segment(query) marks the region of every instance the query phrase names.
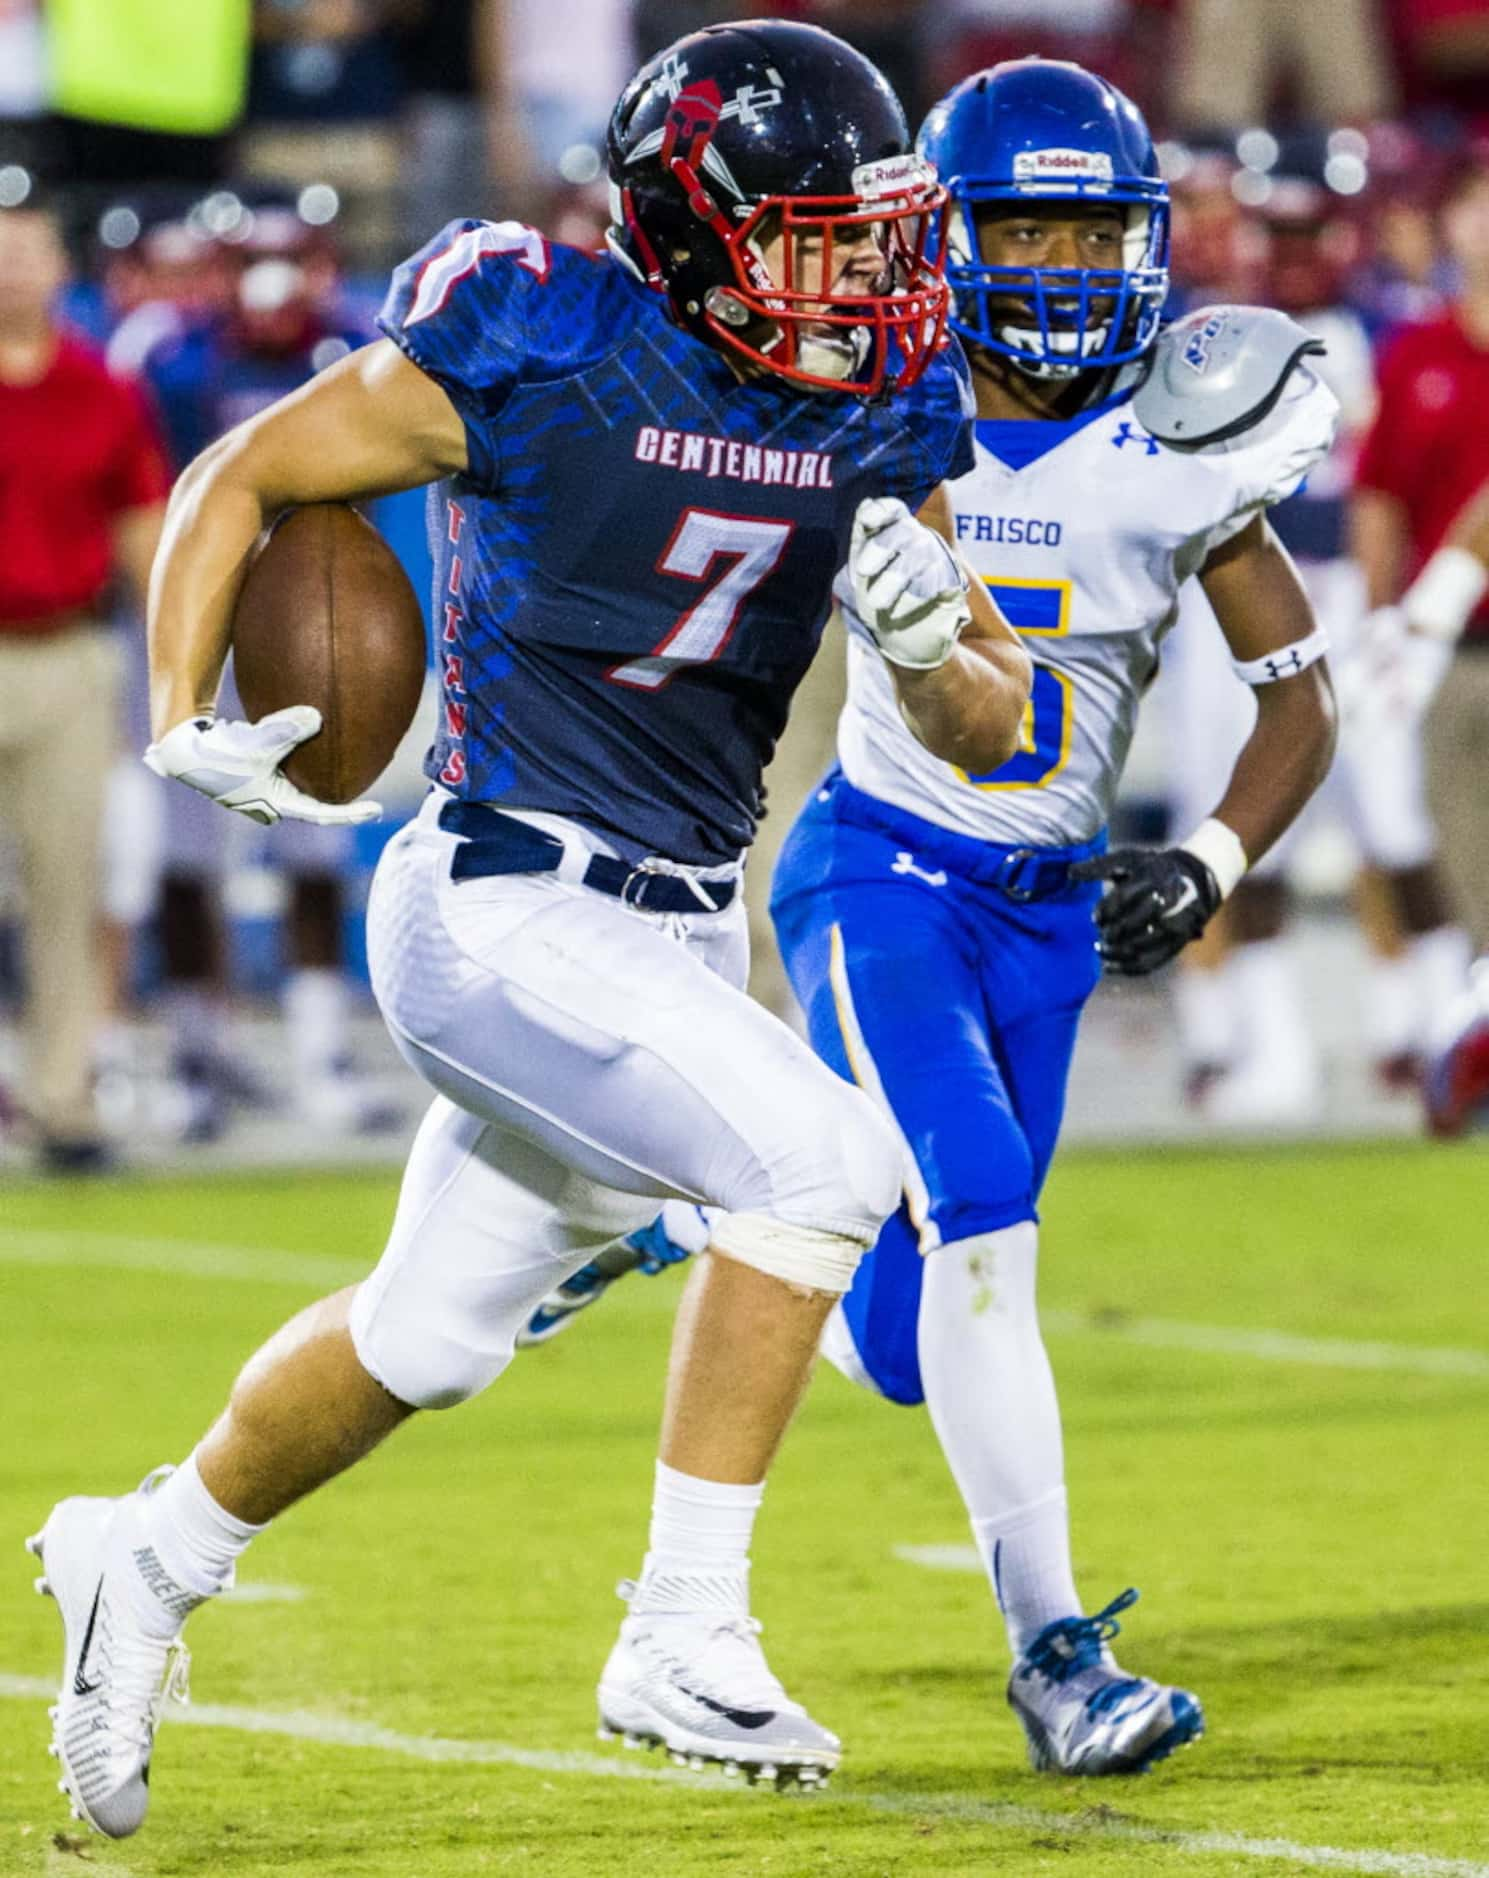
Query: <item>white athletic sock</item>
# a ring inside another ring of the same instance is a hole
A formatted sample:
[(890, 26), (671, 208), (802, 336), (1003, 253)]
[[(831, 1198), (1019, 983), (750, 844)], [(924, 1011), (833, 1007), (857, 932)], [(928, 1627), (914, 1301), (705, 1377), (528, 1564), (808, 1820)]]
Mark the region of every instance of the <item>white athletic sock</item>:
[(1391, 957), (1373, 953), (1368, 954), (1363, 983), (1363, 1029), (1371, 1059), (1381, 1062), (1406, 1055), (1417, 1045), (1419, 1000), (1415, 968), (1409, 954)]
[(1414, 937), (1409, 942), (1409, 956), (1416, 981), (1422, 1025), (1421, 1042), (1428, 1054), (1434, 1054), (1452, 1040), (1456, 1016), (1468, 982), (1473, 951), (1466, 931), (1457, 925), (1445, 925)]
[(1073, 1579), (1063, 1478), (1063, 1450), (1057, 1396), (1039, 1327), (1036, 1306), (1037, 1226), (1027, 1221), (943, 1246), (927, 1253), (917, 1335), (927, 1406), (965, 1506), (1016, 1656), (1048, 1622), (1081, 1611)]
[(1222, 1067), (1230, 1063), (1235, 1049), (1235, 1016), (1232, 990), (1225, 968), (1205, 969), (1181, 966), (1173, 976), (1174, 1001), (1183, 1058), (1187, 1067)]
[(222, 999), (215, 990), (196, 984), (180, 984), (167, 987), (161, 1000), (173, 1052), (215, 1059), (229, 1055), (227, 1017)]
[(696, 1610), (701, 1603), (744, 1603), (749, 1565), (749, 1550), (755, 1517), (763, 1498), (764, 1482), (748, 1485), (716, 1483), (675, 1470), (657, 1461), (649, 1546), (634, 1609)]
[(161, 1568), (182, 1588), (199, 1597), (215, 1595), (229, 1582), (236, 1559), (265, 1527), (247, 1524), (230, 1514), (217, 1503), (202, 1482), (194, 1452), (175, 1471), (141, 1501), (139, 1510), (142, 1539), (154, 1552)]
[(332, 1074), (348, 1049), (347, 990), (343, 974), (332, 967), (297, 968), (288, 975), (283, 992), (283, 1015), (289, 1043), (294, 1077), (301, 1085)]
[(1230, 963), (1242, 1031), (1245, 1070), (1265, 1075), (1268, 1083), (1287, 1093), (1313, 1092), (1318, 1080), (1318, 1062), (1305, 1012), (1303, 995), (1293, 946), (1281, 937), (1238, 946)]

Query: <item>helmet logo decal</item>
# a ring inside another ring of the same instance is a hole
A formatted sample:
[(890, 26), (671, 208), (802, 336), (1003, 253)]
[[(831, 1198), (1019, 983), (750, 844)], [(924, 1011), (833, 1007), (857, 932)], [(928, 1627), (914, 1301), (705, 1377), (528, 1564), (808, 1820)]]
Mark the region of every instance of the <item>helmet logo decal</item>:
[(1181, 355), (1186, 365), (1197, 374), (1202, 374), (1209, 364), (1211, 344), (1223, 330), (1227, 322), (1227, 314), (1223, 308), (1214, 312), (1204, 324), (1191, 333)]
[(1107, 152), (1064, 148), (1049, 148), (1043, 150), (1015, 152), (1013, 163), (1014, 182), (1039, 181), (1089, 181), (1111, 183), (1114, 179), (1113, 159)]

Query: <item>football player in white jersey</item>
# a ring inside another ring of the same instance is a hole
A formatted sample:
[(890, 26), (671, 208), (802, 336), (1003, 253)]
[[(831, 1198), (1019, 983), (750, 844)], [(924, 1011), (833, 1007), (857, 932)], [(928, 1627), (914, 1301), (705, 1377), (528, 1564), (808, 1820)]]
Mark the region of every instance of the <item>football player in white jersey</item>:
[[(973, 362), (978, 411), (976, 468), (951, 484), (960, 551), (1034, 655), (1035, 683), (1019, 752), (998, 770), (972, 774), (929, 756), (911, 736), (865, 638), (860, 581), (840, 576), (838, 593), (850, 634), (850, 680), (836, 767), (806, 806), (780, 856), (771, 903), (783, 954), (819, 1054), (888, 1109), (903, 1143), (904, 1199), (827, 1325), (823, 1351), (848, 1376), (894, 1401), (927, 1402), (1008, 1628), (1014, 1663), (1008, 1692), (1036, 1767), (1086, 1775), (1141, 1771), (1202, 1732), (1201, 1706), (1190, 1693), (1122, 1672), (1107, 1646), (1132, 1591), (1088, 1617), (1073, 1583), (1058, 1406), (1035, 1307), (1038, 1195), (1054, 1147), (1079, 1012), (1102, 971), (1146, 974), (1172, 959), (1297, 814), (1327, 770), (1334, 740), (1331, 695), (1308, 599), (1264, 515), (1329, 447), (1336, 402), (1305, 364), (1316, 344), (1280, 313), (1206, 308), (1159, 337), (1167, 279), (1167, 194), (1141, 114), (1109, 84), (1071, 64), (1028, 59), (970, 77), (931, 114), (920, 143), (952, 192), (946, 231), (959, 332)], [(1106, 849), (1105, 826), (1141, 698), (1189, 577), (1202, 581), (1241, 675), (1257, 688), (1257, 721), (1215, 812), (1168, 850)], [(857, 574), (892, 554), (907, 517), (885, 501), (860, 516)]]

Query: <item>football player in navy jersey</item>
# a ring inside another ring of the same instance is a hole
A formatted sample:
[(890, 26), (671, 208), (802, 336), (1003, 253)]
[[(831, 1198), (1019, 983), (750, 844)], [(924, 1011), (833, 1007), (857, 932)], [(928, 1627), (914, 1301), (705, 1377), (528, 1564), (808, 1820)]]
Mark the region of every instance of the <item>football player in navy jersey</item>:
[(941, 192), (878, 71), (828, 33), (775, 22), (718, 28), (686, 38), (641, 71), (617, 105), (608, 146), (615, 222), (607, 258), (564, 252), (517, 224), (455, 223), (396, 275), (381, 321), (386, 336), (213, 445), (179, 483), (156, 575), (151, 624), (156, 769), (255, 819), (359, 820), (375, 805), (323, 806), (294, 789), (279, 765), (319, 722), (302, 706), (249, 726), (213, 717), (234, 595), (263, 524), (292, 503), (353, 499), (433, 481), (443, 696), (425, 809), (388, 847), (368, 911), (374, 988), (399, 1048), (437, 1091), (411, 1154), (389, 1244), (372, 1277), (298, 1315), (244, 1368), (222, 1416), (182, 1466), (117, 1499), (65, 1499), (31, 1543), (62, 1610), (67, 1647), (54, 1742), (75, 1808), (112, 1837), (142, 1823), (155, 1707), (178, 1673), (184, 1617), (229, 1582), (235, 1557), (279, 1512), (366, 1453), (414, 1411), (465, 1401), (505, 1368), (518, 1330), (552, 1286), (677, 1193), (722, 1209), (679, 1312), (647, 1557), (599, 1691), (607, 1727), (766, 1778), (820, 1780), (838, 1761), (839, 1741), (788, 1697), (766, 1664), (748, 1608), (748, 1542), (764, 1476), (808, 1375), (824, 1320), (899, 1195), (897, 1143), (871, 1102), (747, 996), (739, 862), (760, 810), (760, 774), (829, 611), (834, 571), (848, 561), (908, 725), (944, 758), (981, 772), (1013, 753), (1032, 678), (1027, 654), (953, 551), (942, 483), (970, 466), (965, 363), (941, 342), (947, 295), (926, 231)]

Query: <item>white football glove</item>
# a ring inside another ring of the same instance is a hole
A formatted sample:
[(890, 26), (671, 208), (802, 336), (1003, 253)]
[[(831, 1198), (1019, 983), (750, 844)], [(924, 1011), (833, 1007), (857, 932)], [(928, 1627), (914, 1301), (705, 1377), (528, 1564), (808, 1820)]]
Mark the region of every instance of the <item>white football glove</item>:
[(945, 663), (971, 618), (966, 570), (942, 536), (916, 519), (898, 498), (873, 498), (860, 503), (854, 519), (848, 565), (858, 614), (888, 662), (908, 669), (931, 670)]
[(1452, 658), (1452, 645), (1413, 630), (1400, 606), (1375, 608), (1362, 622), (1352, 655), (1344, 662), (1339, 689), (1344, 728), (1366, 738), (1403, 727), (1415, 728), (1424, 716), (1442, 682)]
[(322, 723), (321, 713), (313, 706), (292, 706), (252, 723), (219, 719), (203, 714), (185, 720), (147, 748), (143, 760), (157, 775), (180, 781), (222, 805), (266, 826), (287, 818), (327, 825), (360, 823), (378, 819), (382, 806), (368, 799), (346, 804), (325, 804), (299, 790), (279, 768), (294, 749), (318, 733)]

